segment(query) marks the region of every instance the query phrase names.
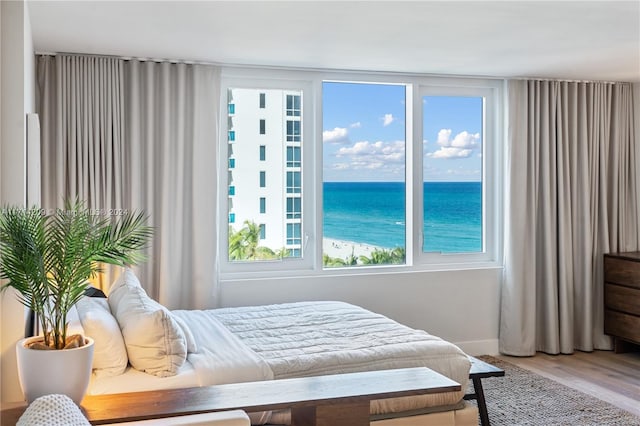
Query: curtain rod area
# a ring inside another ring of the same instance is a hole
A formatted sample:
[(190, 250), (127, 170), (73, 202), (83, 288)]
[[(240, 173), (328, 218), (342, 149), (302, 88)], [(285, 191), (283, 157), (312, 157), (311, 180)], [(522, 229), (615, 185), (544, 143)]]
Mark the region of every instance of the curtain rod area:
[(113, 58), (125, 60), (137, 60), (143, 62), (166, 62), (179, 64), (180, 63), (186, 64), (220, 66), (224, 66), (224, 64), (212, 62), (200, 61), (195, 61), (179, 59), (157, 58), (140, 57), (116, 55), (83, 53), (61, 52), (46, 52), (36, 51), (34, 55), (47, 56), (55, 56), (60, 55), (105, 58)]
[(381, 74), (415, 76), (440, 77), (449, 78), (467, 78), (501, 80), (547, 81), (554, 82), (619, 84), (633, 84), (632, 82), (622, 81), (586, 80), (559, 78), (516, 76), (518, 77), (473, 75), (441, 74), (392, 72), (384, 71), (329, 69), (277, 66), (271, 65), (267, 66), (252, 64), (236, 64), (178, 59), (139, 57), (102, 54), (92, 54), (61, 52), (40, 52), (36, 51), (34, 55), (51, 56), (63, 55), (76, 56), (88, 56), (102, 58), (115, 58), (129, 61), (134, 60), (145, 62), (153, 62), (160, 63), (165, 62), (177, 64), (198, 65), (203, 65), (232, 68), (258, 69), (277, 70), (294, 71), (343, 73), (350, 74)]

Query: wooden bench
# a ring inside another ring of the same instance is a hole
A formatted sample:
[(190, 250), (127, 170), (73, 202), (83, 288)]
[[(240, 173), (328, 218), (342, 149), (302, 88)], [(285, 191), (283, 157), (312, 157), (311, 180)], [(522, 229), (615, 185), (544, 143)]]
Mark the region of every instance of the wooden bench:
[(470, 377), (472, 381), (474, 392), (464, 396), (464, 400), (469, 400), (476, 399), (480, 418), (482, 426), (490, 426), (490, 422), (486, 405), (486, 402), (482, 385), (481, 379), (489, 377), (500, 377), (505, 375), (505, 371), (472, 356), (467, 356), (471, 362)]
[[(371, 400), (458, 391), (462, 388), (458, 383), (427, 368), (421, 367), (289, 379), (220, 385), (204, 387), (92, 396), (85, 397), (80, 406), (91, 424), (105, 424), (238, 409), (249, 412), (291, 409), (293, 426), (369, 426), (370, 404)], [(23, 405), (21, 409), (2, 410), (2, 425), (14, 424), (24, 410)]]

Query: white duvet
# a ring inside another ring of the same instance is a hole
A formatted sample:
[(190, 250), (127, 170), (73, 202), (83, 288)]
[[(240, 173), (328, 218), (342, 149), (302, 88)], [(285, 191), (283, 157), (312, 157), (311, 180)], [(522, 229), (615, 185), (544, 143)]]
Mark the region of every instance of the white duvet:
[[(198, 351), (188, 355), (182, 387), (207, 385), (386, 369), (425, 366), (446, 376), (462, 385), (462, 391), (431, 395), (374, 401), (371, 414), (389, 413), (456, 404), (461, 400), (468, 380), (470, 362), (464, 353), (456, 346), (421, 330), (412, 329), (386, 317), (346, 303), (338, 302), (301, 302), (275, 305), (204, 310), (178, 310), (172, 312), (187, 323), (194, 336)], [(152, 380), (142, 382), (137, 377), (135, 389), (126, 388), (127, 375), (146, 374), (130, 370), (123, 375), (111, 378), (109, 383), (97, 379), (91, 386), (91, 393), (104, 393), (159, 389), (165, 384), (169, 387), (180, 387), (180, 374), (171, 378), (158, 378), (151, 375)]]
[[(204, 344), (206, 352), (220, 350), (220, 342), (205, 339), (221, 324), (225, 329), (214, 333), (224, 335), (229, 332), (233, 337), (225, 337), (225, 346), (232, 341), (233, 347), (222, 364), (226, 368), (241, 362), (242, 367), (237, 381), (276, 379), (373, 370), (426, 366), (462, 384), (462, 391), (415, 397), (376, 401), (372, 406), (372, 414), (411, 410), (434, 406), (451, 405), (460, 401), (466, 388), (470, 364), (466, 355), (456, 346), (421, 330), (412, 329), (379, 314), (343, 302), (302, 302), (252, 307), (226, 308), (204, 311), (173, 311), (187, 322), (194, 334), (198, 345)], [(196, 354), (189, 355), (189, 360), (200, 374), (209, 374), (215, 378), (222, 366), (215, 360), (223, 357), (219, 352), (213, 357)]]

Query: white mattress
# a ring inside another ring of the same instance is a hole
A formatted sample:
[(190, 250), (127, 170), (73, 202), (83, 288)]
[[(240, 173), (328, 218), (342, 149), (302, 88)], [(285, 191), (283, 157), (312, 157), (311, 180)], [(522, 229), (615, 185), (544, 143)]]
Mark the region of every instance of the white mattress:
[[(187, 360), (177, 376), (162, 378), (146, 374), (129, 367), (123, 375), (105, 378), (92, 378), (88, 394), (100, 394), (201, 386), (207, 385), (385, 369), (426, 366), (462, 384), (462, 391), (414, 397), (375, 401), (372, 405), (372, 414), (391, 413), (437, 406), (453, 405), (461, 400), (467, 383), (470, 364), (465, 354), (454, 345), (420, 330), (411, 329), (386, 317), (346, 303), (338, 302), (301, 302), (274, 305), (193, 311), (172, 311), (186, 322), (193, 334), (198, 348), (197, 352), (188, 354)], [(261, 421), (252, 418), (254, 424)]]
[(168, 389), (175, 389), (200, 386), (200, 381), (191, 363), (187, 361), (179, 370), (177, 375), (168, 377), (159, 377), (139, 371), (129, 366), (126, 370), (124, 374), (112, 377), (103, 377), (97, 378), (93, 373), (87, 394), (92, 395), (133, 392)]

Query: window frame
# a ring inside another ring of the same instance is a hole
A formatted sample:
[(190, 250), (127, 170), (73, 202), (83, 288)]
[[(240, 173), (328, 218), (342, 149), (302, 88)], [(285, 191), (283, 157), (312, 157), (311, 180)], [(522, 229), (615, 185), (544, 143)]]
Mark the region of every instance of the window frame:
[[(295, 274), (312, 271), (316, 268), (317, 244), (309, 244), (311, 235), (318, 235), (316, 222), (317, 212), (314, 200), (318, 191), (315, 187), (317, 166), (313, 161), (316, 155), (317, 147), (311, 143), (317, 132), (318, 113), (314, 107), (314, 100), (319, 94), (313, 80), (304, 73), (282, 70), (268, 70), (237, 67), (223, 67), (221, 74), (220, 109), (222, 115), (227, 112), (227, 94), (229, 89), (236, 88), (243, 89), (297, 91), (301, 92), (301, 113), (299, 117), (303, 122), (301, 130), (302, 143), (297, 141), (295, 146), (301, 146), (301, 192), (294, 195), (301, 197), (302, 215), (301, 237), (302, 241), (302, 257), (289, 257), (275, 260), (257, 261), (229, 261), (228, 246), (229, 224), (223, 220), (218, 229), (218, 250), (221, 277), (232, 279)], [(220, 173), (218, 177), (218, 194), (224, 193), (226, 197), (218, 196), (219, 218), (228, 218), (229, 204), (227, 193), (229, 182), (227, 174)], [(230, 144), (225, 137), (228, 132), (228, 119), (220, 120), (218, 151), (218, 159), (228, 159), (228, 148)], [(284, 177), (281, 183), (286, 192), (286, 172), (283, 168)], [(282, 155), (286, 156), (286, 136), (282, 148)], [(285, 231), (288, 220), (284, 214), (282, 225)], [(286, 118), (284, 126), (283, 137), (286, 132)], [(285, 199), (292, 195), (285, 193)], [(286, 157), (282, 161), (286, 165)]]
[(502, 221), (502, 198), (501, 194), (502, 160), (501, 149), (503, 145), (499, 122), (502, 106), (501, 98), (502, 88), (501, 82), (489, 81), (480, 87), (477, 80), (457, 81), (448, 79), (437, 84), (420, 84), (415, 87), (414, 94), (417, 100), (414, 104), (414, 114), (417, 119), (413, 123), (414, 140), (423, 141), (423, 125), (424, 113), (422, 100), (424, 96), (480, 97), (484, 99), (483, 105), (482, 154), (483, 164), (482, 169), (483, 251), (467, 253), (423, 253), (424, 236), (423, 232), (424, 220), (423, 203), (424, 199), (423, 186), (423, 163), (424, 155), (422, 142), (413, 147), (420, 152), (413, 156), (414, 165), (413, 186), (415, 190), (413, 194), (413, 228), (418, 238), (406, 242), (412, 244), (413, 260), (414, 265), (429, 266), (433, 265), (455, 267), (471, 267), (475, 265), (485, 265), (496, 266), (501, 263), (502, 255), (501, 235), (503, 230), (499, 225)]
[[(221, 115), (227, 112), (227, 89), (233, 88), (297, 90), (302, 93), (302, 184), (302, 194), (285, 193), (285, 198), (293, 195), (301, 197), (303, 216), (302, 229), (303, 257), (282, 259), (274, 261), (228, 261), (228, 223), (218, 227), (221, 279), (244, 279), (283, 276), (322, 276), (416, 271), (502, 268), (502, 187), (503, 167), (505, 82), (500, 79), (468, 77), (445, 77), (411, 74), (388, 73), (338, 72), (323, 70), (300, 70), (229, 67), (221, 69)], [(406, 159), (405, 163), (406, 207), (406, 263), (402, 265), (380, 265), (332, 268), (322, 268), (322, 213), (323, 162), (322, 85), (325, 81), (383, 84), (398, 84), (406, 86)], [(483, 133), (483, 216), (487, 222), (483, 227), (485, 252), (478, 255), (474, 253), (456, 254), (442, 254), (422, 253), (423, 152), (422, 139), (422, 97), (425, 92), (431, 96), (482, 93), (491, 99), (485, 103), (485, 119)], [(221, 173), (219, 181), (219, 217), (226, 218), (228, 210), (227, 176)], [(219, 156), (226, 162), (227, 154), (227, 119), (220, 119)], [(286, 156), (286, 116), (283, 147)], [(286, 192), (286, 171), (283, 186)], [(286, 230), (286, 218), (282, 224)]]

